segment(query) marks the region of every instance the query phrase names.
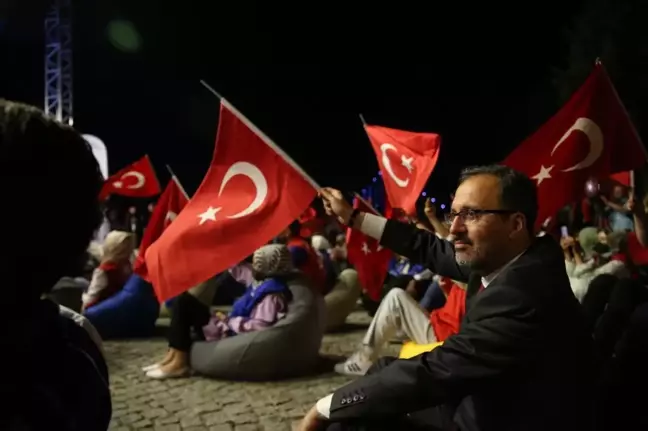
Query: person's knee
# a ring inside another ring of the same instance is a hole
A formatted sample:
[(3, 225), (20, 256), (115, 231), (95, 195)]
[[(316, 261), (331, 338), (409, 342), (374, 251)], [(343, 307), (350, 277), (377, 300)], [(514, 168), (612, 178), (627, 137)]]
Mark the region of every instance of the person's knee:
[(390, 302), (401, 302), (403, 298), (408, 297), (409, 295), (404, 289), (397, 287), (395, 287), (390, 290), (389, 291), (383, 299), (383, 301)]

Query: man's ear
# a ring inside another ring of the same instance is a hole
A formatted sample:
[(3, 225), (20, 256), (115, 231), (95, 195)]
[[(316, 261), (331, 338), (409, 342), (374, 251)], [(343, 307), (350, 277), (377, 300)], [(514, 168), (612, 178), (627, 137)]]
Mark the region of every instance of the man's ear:
[(527, 229), (527, 223), (526, 219), (524, 215), (520, 213), (516, 213), (511, 216), (511, 221), (513, 228), (511, 235), (512, 235), (521, 231), (526, 231)]

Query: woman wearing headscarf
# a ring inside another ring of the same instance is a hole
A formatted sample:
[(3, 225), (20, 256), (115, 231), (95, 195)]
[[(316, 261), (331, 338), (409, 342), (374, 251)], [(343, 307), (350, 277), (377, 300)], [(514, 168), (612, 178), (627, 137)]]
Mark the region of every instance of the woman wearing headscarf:
[(135, 247), (135, 238), (132, 233), (121, 231), (112, 231), (107, 235), (102, 247), (102, 258), (99, 267), (94, 270), (90, 284), (87, 290), (82, 296), (82, 310), (85, 310), (95, 305), (117, 293), (121, 289), (132, 274), (132, 265), (131, 260)]
[(212, 316), (208, 307), (189, 293), (184, 293), (178, 297), (173, 306), (171, 323), (168, 336), (169, 348), (165, 358), (158, 363), (144, 368), (143, 370), (149, 378), (160, 379), (186, 376), (190, 374), (189, 359), (189, 352), (192, 344), (191, 329), (195, 329), (201, 339), (208, 341), (215, 341), (241, 333), (257, 331), (270, 327), (286, 315), (291, 295), (287, 282), (295, 273), (289, 250), (285, 245), (273, 244), (261, 247), (253, 254), (252, 265), (254, 280), (246, 290), (243, 296), (234, 303), (232, 310), (228, 316), (221, 313)]

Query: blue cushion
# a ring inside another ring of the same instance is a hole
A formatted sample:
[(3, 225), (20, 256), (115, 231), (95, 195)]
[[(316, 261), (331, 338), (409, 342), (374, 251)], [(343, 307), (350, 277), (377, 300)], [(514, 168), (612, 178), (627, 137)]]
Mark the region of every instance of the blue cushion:
[(98, 304), (87, 309), (84, 314), (96, 328), (103, 338), (147, 337), (153, 335), (155, 330), (155, 323), (159, 314), (159, 304), (153, 290), (152, 285), (134, 273), (128, 280), (122, 289), (114, 295)]

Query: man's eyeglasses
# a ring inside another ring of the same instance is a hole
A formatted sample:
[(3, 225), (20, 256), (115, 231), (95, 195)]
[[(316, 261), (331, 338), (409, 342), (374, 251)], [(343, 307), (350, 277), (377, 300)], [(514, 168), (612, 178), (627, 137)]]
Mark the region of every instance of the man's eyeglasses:
[(487, 214), (513, 214), (519, 211), (512, 210), (508, 210), (500, 209), (496, 210), (474, 209), (464, 209), (458, 212), (452, 211), (449, 213), (445, 214), (445, 222), (451, 225), (458, 216), (461, 219), (462, 223), (469, 223), (478, 220), (482, 215)]

